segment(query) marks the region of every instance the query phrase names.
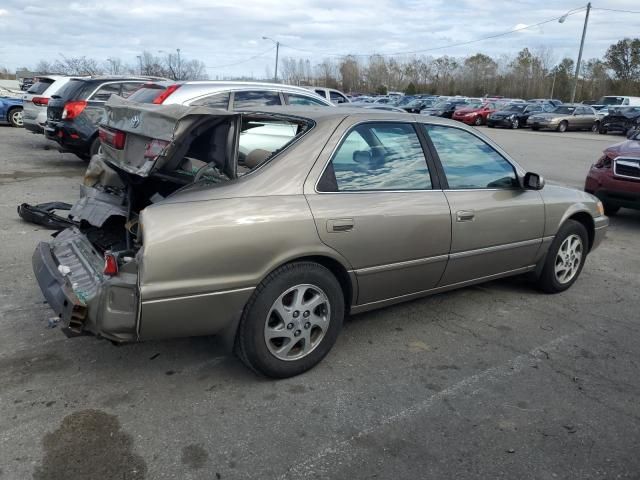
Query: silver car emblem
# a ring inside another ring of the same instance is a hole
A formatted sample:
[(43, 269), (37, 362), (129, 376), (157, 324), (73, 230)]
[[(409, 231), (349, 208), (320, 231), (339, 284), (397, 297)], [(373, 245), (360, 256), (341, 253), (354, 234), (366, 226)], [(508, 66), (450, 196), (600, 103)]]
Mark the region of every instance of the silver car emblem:
[(130, 124), (132, 128), (136, 128), (138, 127), (140, 123), (140, 119), (138, 115), (136, 113), (130, 120)]

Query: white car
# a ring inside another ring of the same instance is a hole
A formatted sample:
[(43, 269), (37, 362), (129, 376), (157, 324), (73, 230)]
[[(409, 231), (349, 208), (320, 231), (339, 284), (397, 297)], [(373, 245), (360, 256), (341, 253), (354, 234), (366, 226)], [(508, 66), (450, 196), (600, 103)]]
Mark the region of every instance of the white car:
[(340, 91), (335, 89), (322, 87), (303, 87), (312, 91), (335, 104), (351, 103), (350, 99), (346, 95)]
[(57, 75), (39, 76), (36, 82), (22, 95), (23, 103), (23, 118), (24, 128), (34, 133), (44, 133), (43, 126), (47, 119), (47, 106), (50, 98), (54, 94), (73, 77)]

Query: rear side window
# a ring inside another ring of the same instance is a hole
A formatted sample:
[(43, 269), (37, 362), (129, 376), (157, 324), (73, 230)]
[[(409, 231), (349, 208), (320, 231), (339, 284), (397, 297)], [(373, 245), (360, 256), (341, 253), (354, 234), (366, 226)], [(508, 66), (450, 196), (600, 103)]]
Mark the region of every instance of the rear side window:
[(146, 84), (142, 87), (137, 89), (129, 98), (131, 100), (140, 103), (153, 103), (154, 100), (166, 90), (166, 87), (159, 85), (152, 85)]
[(293, 94), (288, 94), (287, 96), (288, 104), (291, 105), (319, 106), (326, 106), (326, 104), (319, 99), (303, 95)]
[(495, 150), (489, 145), (471, 133), (457, 128), (433, 125), (425, 125), (424, 127), (433, 143), (445, 173), (450, 189), (481, 189), (516, 188), (518, 184), (514, 167)]
[(318, 185), (320, 191), (331, 192), (405, 190), (424, 190), (432, 188), (431, 179), (422, 147), (412, 124), (396, 123), (369, 123), (354, 127), (345, 138), (335, 153)]
[(337, 92), (331, 91), (330, 92), (330, 100), (335, 103), (346, 103), (349, 101), (344, 96)]
[(316, 89), (315, 92), (317, 94), (324, 98), (326, 98), (326, 96), (325, 91), (320, 89)]
[(121, 84), (119, 83), (112, 84), (104, 84), (91, 96), (90, 100), (97, 101), (107, 101), (113, 94), (118, 95), (120, 94), (120, 90)]
[(38, 95), (44, 93), (45, 91), (54, 81), (53, 79), (40, 79), (27, 90), (27, 93), (32, 94)]
[(230, 93), (228, 92), (223, 92), (205, 97), (197, 100), (191, 103), (191, 105), (202, 106), (227, 110), (229, 105)]
[(281, 105), (280, 97), (277, 92), (265, 91), (240, 91), (234, 93), (233, 109), (253, 108), (254, 107), (277, 105)]
[(120, 96), (124, 98), (128, 98), (142, 86), (142, 83), (138, 82), (129, 82), (127, 83), (123, 83), (122, 86)]

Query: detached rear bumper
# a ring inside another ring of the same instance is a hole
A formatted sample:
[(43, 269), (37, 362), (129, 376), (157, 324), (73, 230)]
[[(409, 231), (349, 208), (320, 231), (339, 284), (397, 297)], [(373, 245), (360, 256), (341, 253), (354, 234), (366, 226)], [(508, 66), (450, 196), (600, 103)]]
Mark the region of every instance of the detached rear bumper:
[(113, 277), (104, 276), (101, 272), (103, 261), (85, 236), (76, 228), (70, 228), (61, 232), (53, 241), (39, 243), (33, 255), (32, 262), (35, 275), (42, 292), (50, 306), (60, 318), (62, 330), (68, 336), (91, 334), (105, 337), (120, 342), (138, 340), (137, 332), (139, 307), (136, 269), (130, 267)]

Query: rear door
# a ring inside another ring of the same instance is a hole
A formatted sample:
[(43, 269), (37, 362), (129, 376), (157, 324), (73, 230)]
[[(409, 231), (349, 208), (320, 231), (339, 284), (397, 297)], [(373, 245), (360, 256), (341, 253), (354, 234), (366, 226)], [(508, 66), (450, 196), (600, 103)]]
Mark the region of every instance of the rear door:
[(544, 206), (540, 192), (521, 188), (513, 165), (494, 148), (474, 133), (453, 126), (433, 125), (423, 125), (433, 146), (446, 180), (444, 191), (452, 211), (452, 239), (450, 259), (440, 285), (449, 285), (507, 272), (514, 272), (534, 264), (535, 257), (541, 244), (544, 228)]
[(321, 154), (319, 160), (324, 169), (317, 182), (309, 180), (305, 186), (305, 193), (314, 217), (320, 238), (348, 260), (357, 276), (358, 290), (357, 305), (366, 304), (428, 290), (436, 286), (446, 266), (451, 238), (451, 222), (449, 206), (432, 167), (426, 160), (419, 135), (414, 124), (394, 121), (354, 123), (338, 129)]

